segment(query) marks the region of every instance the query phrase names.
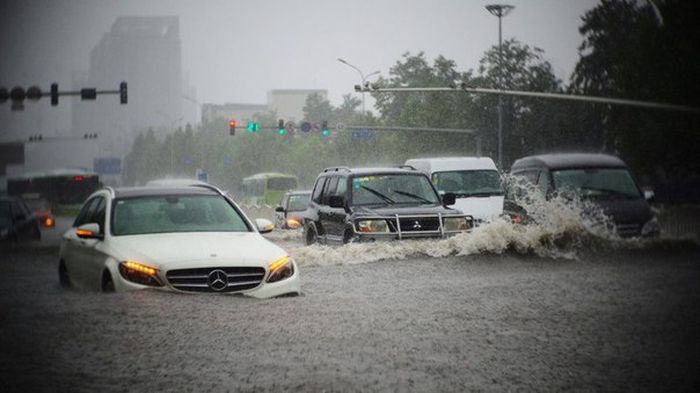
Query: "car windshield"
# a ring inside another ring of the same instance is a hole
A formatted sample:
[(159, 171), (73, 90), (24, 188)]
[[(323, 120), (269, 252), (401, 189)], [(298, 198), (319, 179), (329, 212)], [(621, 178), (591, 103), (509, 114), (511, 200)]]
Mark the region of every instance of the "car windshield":
[(461, 171), (450, 171), (434, 173), (432, 177), (433, 182), (437, 188), (442, 193), (454, 193), (457, 197), (480, 196), (503, 195), (500, 176), (496, 170), (463, 170)]
[(613, 197), (636, 198), (641, 196), (640, 192), (635, 182), (627, 169), (621, 168), (588, 168), (584, 169), (570, 169), (553, 171), (552, 176), (555, 190), (565, 193), (572, 193), (585, 197), (615, 198)]
[(402, 174), (392, 174), (388, 175), (376, 175), (360, 176), (352, 178), (352, 195), (351, 197), (353, 205), (367, 205), (426, 204), (435, 205), (439, 203), (439, 199), (428, 179), (424, 176), (420, 175)]
[(247, 232), (249, 229), (242, 217), (223, 198), (214, 196), (192, 196), (170, 195), (168, 196), (158, 196), (118, 199), (114, 202), (112, 225), (112, 232), (114, 236), (157, 233), (186, 232)]
[(310, 194), (295, 194), (289, 196), (288, 211), (301, 211), (306, 210), (310, 200)]
[(0, 201), (0, 225), (4, 227), (8, 225), (11, 221), (11, 215), (10, 202), (8, 201)]

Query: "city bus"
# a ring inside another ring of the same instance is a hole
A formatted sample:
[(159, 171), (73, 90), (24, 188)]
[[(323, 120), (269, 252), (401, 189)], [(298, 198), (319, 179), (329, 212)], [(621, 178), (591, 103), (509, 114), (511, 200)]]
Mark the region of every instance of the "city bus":
[(281, 201), (283, 195), (286, 192), (297, 188), (298, 181), (296, 176), (287, 174), (275, 173), (259, 173), (254, 175), (244, 178), (241, 185), (242, 202), (249, 204), (257, 204), (278, 205)]
[(7, 193), (13, 196), (22, 197), (30, 194), (44, 199), (52, 204), (75, 204), (82, 203), (92, 193), (100, 187), (99, 176), (95, 173), (77, 169), (62, 169), (44, 173), (31, 173), (15, 178), (9, 178), (7, 181)]

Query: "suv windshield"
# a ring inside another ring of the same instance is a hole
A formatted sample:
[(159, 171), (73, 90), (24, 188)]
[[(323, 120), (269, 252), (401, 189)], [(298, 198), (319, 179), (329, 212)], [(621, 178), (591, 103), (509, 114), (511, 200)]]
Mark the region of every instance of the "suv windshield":
[(310, 200), (310, 194), (294, 194), (289, 196), (288, 211), (301, 211), (306, 210)]
[(494, 170), (465, 170), (461, 171), (438, 172), (433, 174), (432, 178), (433, 182), (439, 191), (445, 193), (453, 193), (458, 197), (499, 195), (503, 195), (500, 177), (498, 172)]
[(115, 236), (124, 235), (179, 232), (245, 232), (250, 231), (242, 217), (223, 198), (214, 196), (189, 196), (171, 195), (167, 196), (141, 197), (115, 200), (112, 218), (112, 232)]
[(637, 186), (627, 169), (621, 168), (588, 168), (586, 169), (572, 169), (553, 171), (552, 176), (554, 184), (554, 188), (564, 193), (574, 193), (584, 197), (601, 197), (606, 198), (615, 197), (636, 198), (641, 196)]
[(439, 198), (429, 181), (425, 176), (408, 174), (390, 174), (386, 175), (380, 175), (360, 176), (352, 178), (352, 194), (351, 199), (353, 205), (383, 205), (406, 204), (427, 204), (434, 205), (439, 204)]

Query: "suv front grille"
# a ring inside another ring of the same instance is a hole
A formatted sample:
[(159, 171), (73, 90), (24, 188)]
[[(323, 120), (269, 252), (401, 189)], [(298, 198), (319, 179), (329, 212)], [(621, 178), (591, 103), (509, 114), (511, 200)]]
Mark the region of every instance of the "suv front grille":
[(616, 230), (619, 236), (624, 237), (632, 237), (640, 235), (641, 226), (638, 224), (616, 224)]
[[(183, 269), (171, 270), (166, 273), (166, 277), (169, 283), (175, 288), (183, 291), (206, 292), (236, 292), (257, 287), (263, 280), (265, 273), (265, 269), (261, 267), (208, 267), (204, 268)], [(209, 284), (209, 278), (211, 273), (216, 270), (221, 270), (226, 274), (227, 278), (226, 287), (220, 290), (213, 289)]]
[(438, 217), (412, 218), (404, 218), (400, 216), (399, 217), (401, 232), (431, 231), (440, 231), (440, 223)]

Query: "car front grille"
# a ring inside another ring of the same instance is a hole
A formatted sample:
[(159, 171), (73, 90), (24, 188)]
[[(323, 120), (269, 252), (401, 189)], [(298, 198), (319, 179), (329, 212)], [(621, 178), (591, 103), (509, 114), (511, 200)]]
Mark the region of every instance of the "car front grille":
[(615, 226), (617, 232), (619, 236), (624, 237), (634, 237), (640, 235), (641, 226), (638, 224), (618, 224)]
[(440, 224), (438, 216), (433, 217), (415, 218), (404, 218), (400, 216), (399, 217), (401, 232), (433, 231), (440, 231)]
[[(183, 269), (171, 270), (166, 273), (166, 277), (169, 283), (175, 288), (182, 291), (205, 292), (236, 292), (254, 288), (261, 284), (265, 274), (265, 269), (261, 267), (208, 267), (204, 268)], [(210, 275), (217, 270), (224, 272), (227, 280), (224, 288), (217, 290), (210, 286)]]

